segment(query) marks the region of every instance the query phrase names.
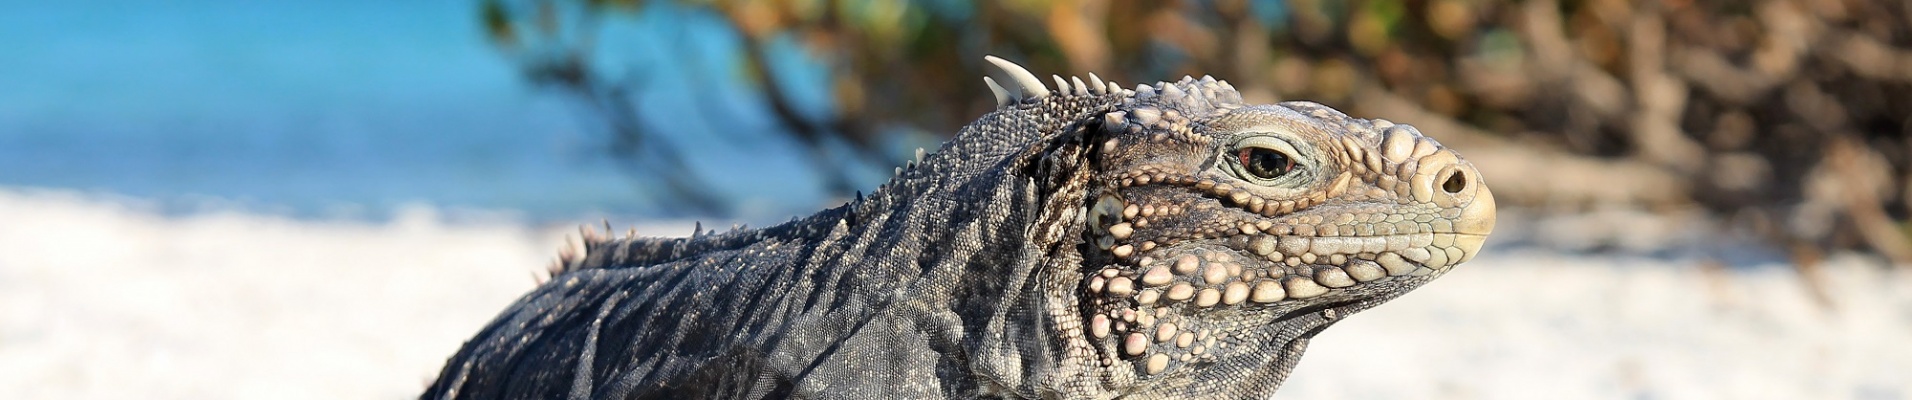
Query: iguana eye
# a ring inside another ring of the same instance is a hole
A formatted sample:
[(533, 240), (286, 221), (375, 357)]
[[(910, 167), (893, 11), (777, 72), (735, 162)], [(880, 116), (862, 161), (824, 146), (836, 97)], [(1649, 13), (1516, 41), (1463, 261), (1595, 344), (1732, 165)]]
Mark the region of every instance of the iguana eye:
[(1294, 169), (1295, 163), (1291, 157), (1280, 151), (1273, 149), (1261, 147), (1245, 147), (1238, 150), (1237, 157), (1245, 172), (1263, 179), (1276, 179), (1286, 174)]
[(1298, 146), (1277, 133), (1251, 132), (1240, 136), (1221, 154), (1219, 167), (1237, 178), (1260, 186), (1288, 188), (1292, 189), (1304, 186), (1311, 181), (1314, 166), (1303, 156), (1310, 154), (1306, 146)]

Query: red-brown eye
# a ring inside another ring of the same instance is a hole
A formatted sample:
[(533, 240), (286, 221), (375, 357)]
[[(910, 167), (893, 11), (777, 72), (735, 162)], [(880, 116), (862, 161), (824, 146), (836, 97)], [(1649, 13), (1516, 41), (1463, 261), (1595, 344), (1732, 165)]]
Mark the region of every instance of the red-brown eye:
[(1274, 179), (1284, 175), (1294, 169), (1295, 163), (1288, 155), (1276, 150), (1260, 147), (1246, 147), (1238, 150), (1238, 160), (1246, 172), (1263, 179)]

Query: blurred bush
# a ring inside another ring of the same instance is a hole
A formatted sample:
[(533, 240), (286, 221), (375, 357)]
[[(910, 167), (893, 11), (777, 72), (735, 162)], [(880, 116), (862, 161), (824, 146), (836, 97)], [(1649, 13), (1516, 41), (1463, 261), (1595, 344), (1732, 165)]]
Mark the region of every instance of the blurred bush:
[[(1912, 2), (1880, 0), (1621, 0), (1203, 1), (1115, 2), (1072, 0), (926, 1), (835, 0), (679, 1), (666, 5), (715, 15), (741, 40), (740, 78), (755, 86), (787, 135), (808, 146), (821, 169), (854, 167), (829, 161), (828, 143), (846, 143), (861, 156), (895, 163), (907, 155), (883, 151), (882, 133), (902, 129), (946, 135), (993, 105), (979, 78), (984, 54), (1002, 55), (1039, 71), (1074, 74), (1089, 72), (1130, 84), (1204, 73), (1228, 80), (1254, 102), (1306, 98), (1359, 115), (1411, 123), (1467, 155), (1491, 178), (1502, 203), (1563, 212), (1610, 207), (1674, 210), (1701, 207), (1734, 226), (1798, 249), (1861, 248), (1912, 264), (1912, 139)], [(590, 43), (601, 33), (594, 22), (608, 18), (637, 19), (663, 5), (637, 0), (486, 0), (480, 13), (492, 40), (534, 82), (563, 89), (609, 117), (613, 151), (666, 178), (657, 186), (694, 204), (720, 204), (698, 195), (697, 182), (668, 180), (685, 149), (643, 150), (655, 135), (626, 98), (642, 88), (608, 78), (628, 71), (607, 71), (593, 63)], [(804, 115), (787, 89), (791, 76), (779, 75), (769, 54), (777, 43), (791, 43), (830, 67), (825, 84), (837, 104), (829, 116)], [(825, 184), (840, 193), (854, 189), (837, 170)]]

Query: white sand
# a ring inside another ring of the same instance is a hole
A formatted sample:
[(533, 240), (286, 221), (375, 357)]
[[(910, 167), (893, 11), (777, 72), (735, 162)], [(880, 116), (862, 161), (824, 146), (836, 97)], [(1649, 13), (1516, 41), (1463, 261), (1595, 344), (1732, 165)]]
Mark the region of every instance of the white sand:
[[(0, 190), (0, 397), (18, 399), (147, 398), (407, 398), (415, 395), (462, 340), (533, 284), (530, 273), (552, 259), (565, 231), (527, 228), (507, 223), (442, 223), (428, 211), (413, 211), (389, 224), (299, 221), (277, 217), (224, 212), (169, 219), (114, 200), (55, 193)], [(1317, 341), (1280, 398), (1438, 398), (1887, 399), (1912, 397), (1912, 277), (1851, 256), (1835, 257), (1825, 265), (1831, 309), (1815, 304), (1791, 268), (1779, 264), (1734, 266), (1708, 274), (1694, 262), (1676, 259), (1572, 254), (1529, 248), (1498, 248), (1424, 289), (1332, 328)]]

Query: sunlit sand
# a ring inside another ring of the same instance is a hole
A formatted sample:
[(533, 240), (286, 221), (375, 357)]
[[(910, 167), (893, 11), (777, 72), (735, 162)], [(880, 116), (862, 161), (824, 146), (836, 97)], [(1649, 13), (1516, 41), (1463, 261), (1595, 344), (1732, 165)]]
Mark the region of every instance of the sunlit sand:
[[(550, 261), (571, 229), (530, 227), (508, 221), (447, 223), (427, 208), (411, 210), (388, 222), (311, 221), (233, 211), (164, 217), (124, 199), (0, 188), (0, 392), (13, 399), (155, 398), (406, 398), (415, 396), (461, 342), (533, 284), (533, 273)], [(1705, 269), (1700, 262), (1676, 257), (1578, 254), (1532, 247), (1503, 245), (1422, 289), (1344, 322), (1319, 337), (1279, 397), (1301, 399), (1905, 398), (1912, 395), (1912, 313), (1912, 276), (1858, 256), (1836, 255), (1823, 264), (1828, 302), (1816, 302), (1791, 267), (1774, 262)], [(640, 232), (681, 236), (689, 226), (640, 226)]]

